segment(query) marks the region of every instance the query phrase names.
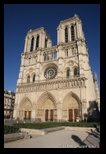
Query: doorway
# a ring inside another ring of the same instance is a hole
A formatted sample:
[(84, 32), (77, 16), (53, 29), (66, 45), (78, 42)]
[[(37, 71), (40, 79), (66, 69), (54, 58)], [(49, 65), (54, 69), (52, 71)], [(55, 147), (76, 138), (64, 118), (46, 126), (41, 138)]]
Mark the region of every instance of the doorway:
[(45, 121), (48, 121), (48, 114), (49, 110), (47, 108), (45, 111)]
[(73, 110), (71, 109), (69, 109), (69, 121), (73, 121)]

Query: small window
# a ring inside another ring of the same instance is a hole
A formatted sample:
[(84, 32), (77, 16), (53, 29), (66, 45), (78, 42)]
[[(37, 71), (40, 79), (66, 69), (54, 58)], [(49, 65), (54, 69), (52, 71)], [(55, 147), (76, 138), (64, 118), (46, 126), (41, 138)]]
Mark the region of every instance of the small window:
[(39, 34), (36, 39), (36, 50), (39, 46)]
[(31, 44), (30, 51), (33, 51), (34, 41), (34, 36), (31, 41)]
[(30, 76), (28, 75), (27, 79), (27, 83), (31, 82), (30, 81)]
[(67, 78), (71, 77), (70, 76), (70, 69), (68, 69), (66, 73)]
[(33, 83), (35, 80), (35, 73), (33, 76)]
[(47, 48), (47, 39), (45, 39), (45, 48)]
[(68, 28), (66, 26), (65, 31), (65, 42), (68, 42)]
[(75, 68), (74, 71), (74, 76), (77, 76), (79, 74), (78, 69), (79, 68)]
[(71, 40), (74, 41), (75, 40), (74, 27), (75, 26), (71, 26)]

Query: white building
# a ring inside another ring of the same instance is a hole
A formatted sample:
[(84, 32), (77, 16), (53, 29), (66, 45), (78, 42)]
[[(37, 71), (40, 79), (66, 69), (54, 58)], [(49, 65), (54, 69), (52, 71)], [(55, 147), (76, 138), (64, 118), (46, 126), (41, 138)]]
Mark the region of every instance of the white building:
[(15, 93), (9, 90), (4, 90), (4, 118), (12, 118), (13, 117), (13, 113), (15, 100)]
[(25, 41), (25, 45), (24, 50), (21, 56), (21, 63), (18, 81), (17, 80), (16, 94), (14, 114), (14, 118), (18, 118), (20, 119), (27, 118), (32, 120), (51, 121), (76, 121), (77, 118), (83, 119), (86, 112), (87, 114), (87, 109), (89, 106), (89, 102), (96, 101), (100, 110), (100, 101), (99, 94), (97, 77), (96, 75), (93, 77), (89, 61), (89, 55), (85, 40), (84, 33), (82, 29), (82, 23), (80, 18), (76, 14), (71, 18), (67, 19), (60, 22), (57, 28), (57, 45), (52, 47), (52, 41), (46, 30), (42, 27), (34, 30), (29, 30), (26, 36)]

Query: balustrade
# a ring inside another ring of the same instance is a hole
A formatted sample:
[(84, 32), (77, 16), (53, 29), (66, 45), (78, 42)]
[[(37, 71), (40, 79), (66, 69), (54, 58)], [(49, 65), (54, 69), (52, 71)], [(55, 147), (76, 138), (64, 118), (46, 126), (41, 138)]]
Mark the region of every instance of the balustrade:
[(51, 80), (41, 81), (33, 83), (24, 83), (20, 85), (17, 86), (17, 88), (18, 90), (16, 91), (21, 93), (22, 92), (37, 91), (41, 91), (48, 90), (57, 89), (55, 90), (59, 89), (72, 88), (85, 86), (85, 79), (87, 78), (83, 77), (76, 77), (78, 78), (69, 79)]

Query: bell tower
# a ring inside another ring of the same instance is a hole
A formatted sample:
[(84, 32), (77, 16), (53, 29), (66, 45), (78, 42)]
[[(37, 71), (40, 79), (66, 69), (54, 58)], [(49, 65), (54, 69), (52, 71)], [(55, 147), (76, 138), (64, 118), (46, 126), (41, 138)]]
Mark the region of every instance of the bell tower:
[(78, 15), (75, 14), (74, 17), (67, 19), (63, 21), (60, 21), (60, 23), (58, 27), (57, 28), (57, 44), (66, 43), (66, 42), (70, 42), (80, 39), (84, 39), (84, 34), (82, 30), (82, 23), (78, 16)]
[(25, 40), (24, 53), (27, 52), (33, 52), (39, 50), (37, 49), (47, 48), (52, 46), (52, 42), (49, 35), (47, 33), (45, 29), (43, 28), (45, 27), (43, 27), (33, 30), (30, 29), (27, 34)]

